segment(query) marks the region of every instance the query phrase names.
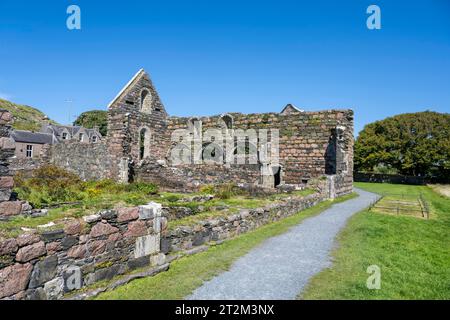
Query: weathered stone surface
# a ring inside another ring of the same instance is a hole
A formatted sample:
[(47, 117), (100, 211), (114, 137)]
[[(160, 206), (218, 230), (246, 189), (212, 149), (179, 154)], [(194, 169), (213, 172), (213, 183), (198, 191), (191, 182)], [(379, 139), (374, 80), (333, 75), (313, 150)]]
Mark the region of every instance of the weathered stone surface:
[(46, 246), (47, 254), (52, 255), (59, 251), (61, 251), (63, 249), (61, 243), (62, 242), (56, 241), (55, 242), (51, 242), (46, 244)]
[(87, 247), (88, 249), (89, 255), (94, 256), (100, 254), (104, 252), (106, 248), (106, 240), (94, 240), (87, 243)]
[(160, 239), (159, 235), (147, 235), (137, 238), (136, 240), (134, 253), (134, 257), (137, 258), (151, 254), (153, 254), (159, 252), (160, 248)]
[[(11, 189), (0, 189), (0, 201), (6, 201), (10, 200), (11, 194)], [(0, 211), (0, 216), (2, 215), (1, 212), (6, 212), (6, 209), (2, 210), (4, 211)], [(5, 215), (6, 217), (6, 214)]]
[(4, 177), (0, 177), (0, 188), (5, 188), (3, 189), (9, 188), (13, 188), (14, 186), (14, 181), (12, 176), (2, 176)]
[(150, 264), (150, 260), (148, 256), (142, 256), (142, 257), (134, 259), (130, 259), (127, 264), (129, 269), (132, 270), (144, 267), (149, 265)]
[(16, 255), (16, 261), (22, 262), (26, 262), (44, 255), (46, 252), (45, 242), (41, 241), (30, 245), (26, 246), (19, 249)]
[(41, 235), (42, 238), (46, 243), (55, 241), (61, 239), (65, 236), (64, 231), (63, 229), (59, 229), (57, 230), (53, 230), (42, 232)]
[(31, 277), (29, 285), (30, 288), (36, 288), (51, 280), (55, 277), (56, 273), (56, 269), (58, 262), (57, 256), (49, 256), (35, 264)]
[(17, 244), (21, 247), (33, 244), (40, 241), (40, 236), (34, 233), (26, 233), (18, 236), (16, 240), (17, 240)]
[(154, 202), (150, 202), (146, 205), (139, 206), (139, 219), (144, 220), (151, 219), (158, 215), (159, 216), (161, 216), (162, 209), (162, 205), (158, 203)]
[(131, 208), (120, 208), (117, 210), (118, 214), (118, 219), (116, 220), (121, 223), (130, 221), (135, 220), (139, 218), (139, 208), (135, 207)]
[(44, 284), (44, 291), (47, 298), (47, 299), (52, 300), (60, 299), (63, 295), (64, 281), (62, 277), (58, 277)]
[(67, 253), (67, 256), (71, 258), (78, 259), (84, 258), (86, 254), (86, 246), (84, 245), (77, 245), (75, 246), (70, 248)]
[(117, 233), (112, 234), (108, 236), (107, 243), (114, 243), (122, 239), (124, 237), (119, 233), (121, 232), (117, 232)]
[(0, 256), (5, 255), (13, 254), (14, 253), (18, 250), (18, 245), (16, 239), (12, 238), (8, 239), (0, 239)]
[(136, 237), (142, 236), (148, 234), (146, 224), (144, 221), (133, 221), (128, 224), (128, 230), (125, 234), (124, 236), (129, 237), (129, 236)]
[(80, 233), (82, 229), (82, 225), (79, 220), (75, 220), (70, 222), (64, 227), (64, 232), (69, 235), (75, 235)]
[(102, 219), (109, 220), (113, 219), (117, 217), (117, 211), (115, 210), (104, 210), (99, 213)]
[(21, 214), (22, 204), (20, 201), (6, 201), (4, 202), (0, 202), (0, 216), (13, 216)]
[(97, 214), (92, 215), (84, 216), (83, 219), (86, 223), (92, 223), (97, 222), (101, 220), (101, 215)]
[(159, 254), (152, 255), (150, 258), (150, 264), (153, 266), (159, 266), (164, 264), (166, 260), (166, 258), (165, 254), (161, 253), (157, 253)]
[(33, 267), (29, 262), (25, 264), (16, 264), (5, 268), (0, 270), (0, 299), (6, 297), (11, 296), (25, 290), (28, 284), (30, 277), (31, 272)]
[(43, 288), (42, 287), (40, 288), (27, 290), (26, 296), (25, 299), (28, 300), (46, 300), (47, 298), (47, 297)]
[(115, 265), (107, 268), (103, 268), (96, 271), (94, 275), (95, 281), (95, 282), (103, 280), (107, 280), (111, 279), (118, 274), (120, 267), (120, 265)]
[(74, 245), (78, 243), (78, 241), (77, 237), (73, 236), (65, 236), (61, 241), (61, 245), (64, 251), (65, 250), (66, 250)]
[(95, 238), (109, 235), (118, 231), (118, 228), (114, 227), (107, 223), (99, 222), (93, 226), (90, 233), (90, 237)]
[(81, 268), (76, 266), (70, 266), (63, 271), (64, 287), (64, 292), (69, 292), (73, 290), (80, 289), (82, 286), (83, 281)]

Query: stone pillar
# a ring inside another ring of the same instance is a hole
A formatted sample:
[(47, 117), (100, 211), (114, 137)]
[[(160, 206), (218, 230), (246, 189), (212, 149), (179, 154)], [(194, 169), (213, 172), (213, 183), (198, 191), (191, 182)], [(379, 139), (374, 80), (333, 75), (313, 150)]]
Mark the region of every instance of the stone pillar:
[(162, 265), (165, 261), (165, 255), (161, 252), (160, 248), (161, 244), (161, 236), (162, 208), (161, 204), (155, 202), (151, 202), (146, 205), (139, 206), (139, 220), (149, 220), (153, 219), (153, 225), (152, 232), (150, 232), (146, 235), (137, 238), (135, 244), (134, 257), (135, 259), (140, 258), (145, 256), (149, 256), (150, 264), (155, 266), (158, 265)]

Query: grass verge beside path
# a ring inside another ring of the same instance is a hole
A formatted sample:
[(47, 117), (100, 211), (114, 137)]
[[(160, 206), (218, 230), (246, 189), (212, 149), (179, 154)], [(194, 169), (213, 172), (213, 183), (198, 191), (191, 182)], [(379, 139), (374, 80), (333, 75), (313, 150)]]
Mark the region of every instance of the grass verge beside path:
[[(338, 237), (339, 246), (333, 252), (334, 263), (331, 268), (325, 270), (313, 277), (305, 291), (300, 297), (304, 299), (450, 299), (450, 200), (434, 192), (429, 187), (367, 183), (355, 183), (356, 186), (369, 191), (386, 194), (422, 194), (430, 204), (435, 218), (430, 220), (418, 219), (414, 217), (388, 215), (364, 211), (353, 216)], [(368, 290), (365, 284), (369, 275), (366, 271), (370, 265), (378, 265), (381, 269), (381, 290)]]
[(171, 263), (170, 269), (153, 277), (135, 280), (128, 284), (111, 291), (100, 294), (96, 299), (182, 299), (187, 296), (204, 282), (229, 269), (234, 261), (245, 254), (268, 238), (284, 233), (291, 227), (299, 223), (306, 218), (318, 214), (328, 208), (333, 204), (347, 200), (356, 196), (356, 193), (336, 199), (335, 201), (327, 201), (276, 222), (261, 227), (253, 231), (243, 234), (220, 245), (210, 247), (207, 251), (190, 256), (184, 257)]

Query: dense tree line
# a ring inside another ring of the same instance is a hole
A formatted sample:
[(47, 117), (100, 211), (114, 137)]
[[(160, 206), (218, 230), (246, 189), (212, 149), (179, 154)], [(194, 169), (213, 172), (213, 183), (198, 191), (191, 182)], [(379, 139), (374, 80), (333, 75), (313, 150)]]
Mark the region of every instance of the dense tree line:
[(427, 111), (425, 112), (402, 114), (366, 125), (359, 135), (355, 143), (355, 153), (354, 162), (356, 171), (364, 172), (395, 173), (408, 175), (434, 177), (450, 179), (450, 114)]

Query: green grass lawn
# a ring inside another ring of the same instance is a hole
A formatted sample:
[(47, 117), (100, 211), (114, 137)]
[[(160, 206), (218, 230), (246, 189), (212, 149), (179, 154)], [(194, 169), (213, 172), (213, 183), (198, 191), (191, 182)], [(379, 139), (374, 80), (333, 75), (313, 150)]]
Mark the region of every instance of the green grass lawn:
[[(450, 299), (450, 200), (434, 192), (429, 187), (384, 184), (356, 183), (356, 186), (366, 190), (386, 194), (398, 194), (419, 195), (421, 192), (431, 207), (433, 219), (427, 220), (413, 217), (389, 215), (365, 211), (357, 214), (351, 218), (347, 226), (340, 234), (338, 238), (338, 246), (333, 253), (334, 262), (331, 268), (325, 270), (314, 277), (300, 298), (307, 299)], [(378, 265), (381, 269), (381, 290), (369, 290), (366, 286), (366, 282), (369, 275), (366, 271), (369, 265)]]
[(245, 254), (268, 238), (284, 233), (291, 227), (299, 223), (304, 219), (317, 214), (329, 207), (334, 203), (346, 200), (356, 196), (353, 194), (331, 201), (325, 201), (313, 207), (281, 220), (261, 227), (253, 231), (249, 232), (227, 241), (220, 245), (210, 247), (207, 251), (193, 255), (184, 257), (171, 263), (170, 269), (166, 272), (161, 273), (156, 276), (135, 280), (128, 284), (111, 291), (100, 294), (96, 299), (182, 299), (187, 296), (204, 282), (210, 279), (216, 275), (227, 270), (237, 258)]

